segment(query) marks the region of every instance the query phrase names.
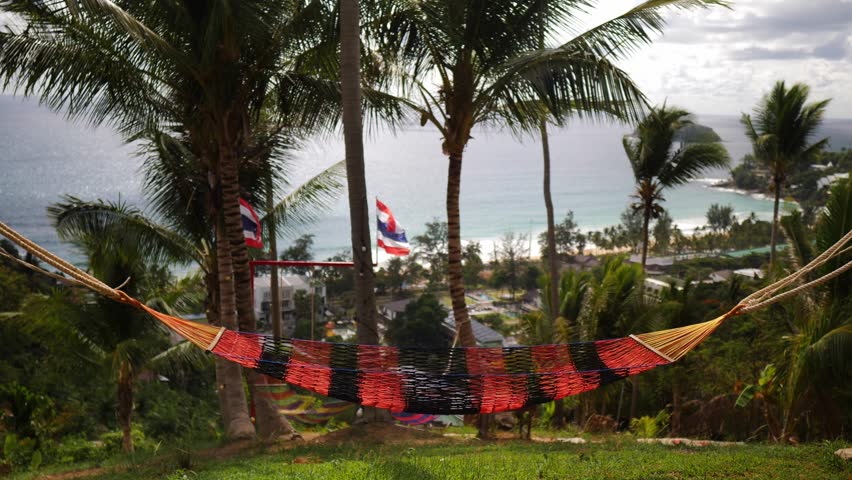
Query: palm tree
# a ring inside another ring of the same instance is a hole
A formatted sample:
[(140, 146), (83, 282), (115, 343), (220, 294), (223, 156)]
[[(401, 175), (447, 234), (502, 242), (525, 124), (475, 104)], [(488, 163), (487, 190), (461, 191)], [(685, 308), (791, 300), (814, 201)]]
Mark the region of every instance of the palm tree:
[(356, 272), (354, 294), (357, 337), (360, 344), (378, 344), (379, 338), (376, 319), (375, 286), (371, 242), (371, 227), (367, 197), (362, 130), (361, 73), (360, 0), (340, 1), (340, 34), (342, 115), (346, 158), (351, 236), (354, 268)]
[[(207, 289), (206, 314), (209, 323), (218, 325), (218, 293), (216, 251), (214, 230), (205, 213), (213, 196), (203, 172), (197, 169), (198, 163), (184, 143), (164, 133), (146, 143), (147, 155), (144, 171), (146, 192), (155, 213), (164, 223), (157, 223), (147, 218), (101, 202), (86, 202), (74, 199), (68, 202), (63, 217), (67, 223), (73, 221), (80, 224), (98, 223), (117, 231), (128, 232), (140, 244), (168, 252), (173, 258), (199, 265)], [(279, 234), (286, 229), (314, 221), (320, 213), (329, 207), (342, 188), (342, 165), (338, 163), (291, 190), (263, 215), (264, 220), (276, 219)], [(216, 359), (218, 385), (234, 377), (234, 388), (219, 388), (219, 393), (226, 433), (230, 439), (254, 436), (254, 428), (249, 417), (240, 368), (231, 362)], [(270, 187), (273, 199), (276, 192), (288, 187), (284, 177), (290, 158), (276, 148), (268, 162), (250, 162), (243, 169), (241, 184), (254, 191), (264, 193), (263, 188)], [(254, 396), (258, 429), (263, 437), (294, 431), (285, 418), (279, 416), (274, 406), (263, 404), (263, 396)]]
[[(646, 330), (648, 318), (643, 299), (644, 271), (640, 266), (627, 263), (624, 256), (606, 257), (602, 266), (593, 271), (595, 278), (590, 285), (579, 320), (579, 339), (585, 341), (600, 339), (621, 337)], [(637, 379), (633, 377), (632, 384), (630, 418), (634, 417), (637, 409), (638, 395)], [(622, 394), (619, 399), (616, 415), (620, 417), (623, 396), (624, 384), (622, 384)]]
[(829, 143), (827, 137), (812, 143), (813, 138), (822, 121), (830, 99), (807, 104), (810, 89), (806, 84), (798, 83), (787, 89), (784, 81), (777, 81), (770, 93), (766, 94), (754, 110), (754, 118), (748, 114), (743, 114), (741, 121), (745, 128), (746, 135), (752, 142), (755, 157), (769, 169), (774, 196), (773, 225), (771, 235), (770, 265), (775, 265), (780, 199), (788, 172), (797, 165), (810, 160)]
[[(102, 0), (61, 2), (12, 0), (3, 3), (5, 11), (20, 19), (20, 26), (0, 32), (0, 78), (28, 95), (37, 95), (43, 103), (74, 118), (83, 118), (94, 124), (110, 123), (131, 139), (153, 135), (149, 132), (166, 131), (185, 138), (214, 196), (203, 211), (216, 232), (216, 261), (218, 321), (228, 328), (254, 329), (255, 321), (250, 302), (248, 256), (243, 237), (239, 208), (240, 186), (240, 160), (256, 145), (256, 130), (261, 118), (272, 120), (280, 129), (330, 128), (336, 121), (340, 95), (335, 52), (339, 43), (331, 6), (323, 2), (289, 1), (238, 2), (139, 2)], [(220, 382), (236, 398), (242, 395), (240, 378), (233, 371), (229, 380)], [(392, 106), (385, 97), (370, 91), (364, 97), (366, 105)], [(252, 428), (245, 418), (243, 431)]]
[[(848, 271), (779, 304), (790, 332), (785, 338), (785, 348), (777, 360), (764, 368), (757, 382), (744, 388), (737, 401), (737, 406), (744, 406), (754, 399), (759, 399), (764, 403), (763, 410), (770, 440), (789, 441), (805, 411), (811, 411), (809, 422), (812, 430), (819, 421), (830, 438), (840, 434), (838, 428), (842, 423), (839, 410), (850, 401), (848, 390), (841, 387), (851, 382), (849, 360), (852, 350), (852, 322), (848, 313), (852, 307), (852, 275)], [(781, 219), (780, 224), (790, 246), (787, 250), (792, 271), (799, 269), (836, 243), (852, 229), (852, 180), (847, 179), (833, 186), (826, 204), (812, 232), (805, 224), (800, 211)], [(852, 261), (852, 253), (842, 250), (837, 257), (802, 279), (802, 283), (811, 282)], [(770, 408), (770, 404), (779, 408)]]
[(682, 143), (675, 148), (675, 141), (678, 130), (693, 123), (690, 113), (684, 110), (663, 106), (650, 110), (648, 115), (638, 124), (635, 136), (624, 136), (623, 146), (633, 171), (637, 186), (634, 196), (638, 201), (632, 205), (634, 212), (642, 214), (642, 250), (641, 265), (644, 270), (647, 259), (650, 221), (659, 217), (663, 210), (661, 203), (665, 200), (663, 196), (664, 189), (684, 184), (695, 178), (702, 172), (708, 169), (724, 167), (729, 163), (728, 151), (719, 143)]
[[(134, 381), (141, 369), (173, 368), (177, 362), (189, 361), (191, 365), (204, 365), (207, 361), (204, 354), (187, 342), (169, 348), (167, 335), (157, 322), (140, 311), (104, 298), (67, 290), (55, 290), (48, 295), (32, 297), (23, 308), (22, 327), (36, 334), (59, 352), (72, 351), (68, 356), (98, 365), (106, 365), (115, 375), (117, 400), (116, 417), (123, 434), (123, 451), (132, 453), (131, 421), (133, 406)], [(144, 290), (145, 278), (161, 264), (187, 260), (179, 251), (151, 239), (151, 235), (137, 235), (145, 222), (139, 211), (120, 203), (107, 204), (99, 202), (86, 205), (71, 196), (62, 203), (52, 205), (48, 210), (60, 238), (71, 242), (85, 254), (91, 272), (101, 280), (113, 285), (123, 285), (122, 290), (134, 296), (154, 300), (162, 307), (168, 307), (167, 298), (175, 308), (193, 302), (188, 295), (197, 300), (191, 289), (159, 296), (163, 291)], [(115, 211), (132, 220), (124, 230), (98, 215), (76, 215), (81, 211), (90, 211), (87, 207)], [(154, 292), (158, 294), (156, 299), (150, 298)]]
[[(570, 270), (564, 272), (558, 282), (558, 296), (552, 297), (552, 283), (548, 275), (544, 276), (542, 292), (542, 300), (544, 315), (536, 320), (543, 325), (530, 324), (534, 331), (543, 332), (539, 334), (527, 334), (528, 340), (536, 340), (536, 344), (568, 343), (580, 340), (579, 322), (580, 316), (593, 280), (590, 273)], [(551, 424), (555, 429), (564, 427), (565, 414), (564, 409), (564, 399), (555, 400), (555, 407)], [(555, 303), (557, 310), (551, 310)]]
[[(189, 249), (195, 244), (193, 260), (204, 270), (208, 290), (207, 315), (209, 323), (219, 324), (218, 291), (215, 229), (205, 214), (215, 196), (210, 190), (204, 170), (198, 168), (199, 162), (191, 151), (187, 140), (160, 133), (150, 140), (144, 171), (146, 176), (145, 189), (155, 212), (167, 225), (160, 230), (174, 232), (176, 236), (190, 239)], [(291, 188), (285, 176), (293, 159), (287, 153), (293, 147), (291, 139), (278, 133), (262, 142), (263, 148), (243, 160), (240, 170), (241, 174), (240, 184), (257, 195), (250, 197), (257, 203), (253, 206), (263, 213), (261, 221), (274, 226), (265, 233), (269, 239), (285, 233), (286, 229), (308, 224), (316, 220), (320, 213), (328, 209), (343, 187), (341, 163), (335, 164), (298, 186)], [(223, 378), (234, 378), (236, 388), (219, 390), (225, 424), (230, 439), (248, 435), (247, 426), (253, 431), (248, 413), (240, 370), (231, 362), (217, 360), (217, 374)], [(249, 386), (256, 409), (258, 433), (264, 438), (296, 432), (266, 397), (254, 395), (255, 372), (248, 372)], [(277, 193), (285, 189), (289, 192), (276, 202)], [(272, 204), (259, 205), (261, 199)], [(252, 299), (250, 290), (246, 295)], [(161, 241), (170, 241), (168, 236)]]
[[(619, 26), (630, 25), (637, 30), (629, 33), (622, 31), (622, 38), (618, 39), (618, 33), (612, 32), (613, 38), (620, 40), (616, 45), (608, 49), (608, 57), (613, 60), (622, 58), (644, 44), (650, 44), (653, 39), (650, 33), (661, 33), (666, 21), (657, 12), (664, 7), (686, 8), (709, 7), (717, 2), (669, 1), (664, 2), (652, 1), (640, 4), (620, 16), (607, 21), (594, 30), (614, 30)], [(543, 191), (547, 218), (546, 243), (550, 288), (555, 291), (558, 287), (559, 265), (556, 255), (554, 210), (551, 189), (551, 161), (546, 112), (543, 113), (539, 126), (543, 155)], [(569, 105), (563, 114), (567, 116), (571, 115), (599, 117), (605, 116), (618, 120), (630, 120), (620, 110), (607, 103), (607, 99), (602, 98), (599, 103), (594, 104), (592, 109), (584, 111), (582, 104)], [(545, 49), (546, 26), (540, 37), (540, 48)], [(557, 307), (555, 303), (550, 306), (551, 311), (555, 311)], [(571, 41), (584, 41), (580, 36)], [(556, 301), (554, 296), (550, 302)], [(571, 107), (578, 110), (573, 112)]]
[[(419, 2), (385, 1), (375, 23), (384, 27), (375, 43), (382, 44), (384, 58), (398, 65), (403, 89), (413, 98), (409, 103), (421, 115), (421, 125), (432, 124), (443, 137), (442, 150), (449, 159), (446, 205), (448, 228), (448, 276), (457, 334), (462, 345), (471, 346), (475, 343), (464, 298), (459, 200), (463, 155), (474, 127), (484, 123), (507, 125), (521, 132), (540, 128), (543, 108), (556, 120), (571, 112), (605, 112), (626, 118), (635, 118), (644, 105), (644, 97), (628, 76), (612, 60), (646, 42), (651, 32), (658, 31), (663, 22), (659, 12), (668, 6), (690, 7), (721, 3), (714, 0), (665, 1), (647, 1), (624, 15), (587, 31), (578, 32), (572, 28), (593, 2), (516, 2), (508, 0), (432, 0)], [(555, 48), (542, 48), (542, 39), (548, 39), (564, 30), (574, 34), (571, 40)]]
[[(849, 314), (852, 302), (852, 273), (846, 272), (807, 294), (805, 298), (785, 303), (786, 313), (792, 320), (792, 327), (786, 350), (778, 363), (778, 375), (775, 380), (780, 386), (782, 418), (779, 440), (786, 441), (795, 431), (801, 413), (809, 404), (823, 418), (825, 428), (834, 435), (840, 434), (837, 427), (841, 422), (838, 416), (838, 407), (849, 403), (849, 392), (837, 386), (849, 384), (851, 370), (849, 360), (852, 356), (852, 318)], [(817, 221), (814, 233), (815, 241), (812, 245), (803, 233), (805, 229), (801, 215), (788, 216), (782, 224), (792, 246), (789, 250), (793, 267), (805, 264), (838, 241), (852, 229), (852, 180), (848, 179), (837, 184), (832, 188), (825, 208)], [(852, 252), (845, 252), (803, 281), (813, 280), (852, 261)]]

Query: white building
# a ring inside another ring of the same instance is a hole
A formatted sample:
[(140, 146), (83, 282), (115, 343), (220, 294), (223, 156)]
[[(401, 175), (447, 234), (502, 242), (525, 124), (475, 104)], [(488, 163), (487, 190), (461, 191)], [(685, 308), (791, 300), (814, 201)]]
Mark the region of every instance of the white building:
[(825, 188), (830, 186), (834, 183), (840, 180), (844, 180), (849, 178), (849, 173), (840, 173), (836, 174), (829, 175), (818, 180), (817, 185), (819, 189)]
[[(326, 303), (326, 286), (315, 280), (312, 287), (311, 279), (304, 275), (285, 274), (278, 277), (283, 325), (282, 332), (283, 336), (291, 336), (295, 326), (295, 314), (296, 306), (295, 301), (297, 292), (303, 292), (307, 295), (314, 294), (313, 300), (317, 311), (323, 311)], [(270, 283), (272, 278), (268, 275), (254, 277), (253, 303), (256, 317), (262, 325), (271, 325), (270, 319), (271, 305), (271, 290)]]

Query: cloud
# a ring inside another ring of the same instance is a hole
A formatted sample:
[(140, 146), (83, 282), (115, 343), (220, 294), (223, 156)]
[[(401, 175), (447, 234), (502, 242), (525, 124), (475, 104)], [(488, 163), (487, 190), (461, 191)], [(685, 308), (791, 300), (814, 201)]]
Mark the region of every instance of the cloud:
[(829, 41), (812, 48), (772, 48), (758, 47), (754, 46), (736, 50), (731, 54), (731, 58), (738, 60), (802, 60), (814, 58), (829, 60), (842, 60), (847, 56), (848, 48), (848, 42), (845, 35), (836, 35), (833, 39)]

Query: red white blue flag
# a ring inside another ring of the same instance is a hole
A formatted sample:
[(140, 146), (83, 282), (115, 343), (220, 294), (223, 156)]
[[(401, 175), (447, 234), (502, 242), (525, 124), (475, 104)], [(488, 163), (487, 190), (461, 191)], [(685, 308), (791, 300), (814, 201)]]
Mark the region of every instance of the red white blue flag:
[(377, 238), (378, 246), (382, 248), (389, 254), (399, 256), (404, 256), (410, 254), (410, 246), (406, 237), (405, 231), (396, 221), (390, 209), (376, 198), (378, 225)]
[(241, 213), (243, 230), (247, 246), (254, 248), (262, 249), (264, 245), (262, 241), (262, 229), (260, 220), (248, 202), (241, 198), (240, 201), (240, 209)]

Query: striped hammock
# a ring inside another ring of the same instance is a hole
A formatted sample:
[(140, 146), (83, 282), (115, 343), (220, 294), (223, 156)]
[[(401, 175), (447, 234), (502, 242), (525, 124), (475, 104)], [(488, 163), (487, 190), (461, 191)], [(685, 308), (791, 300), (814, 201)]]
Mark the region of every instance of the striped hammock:
[(517, 347), (429, 348), (347, 344), (273, 337), (266, 335), (233, 331), (164, 315), (128, 297), (125, 301), (145, 310), (191, 341), (217, 355), (263, 374), (329, 397), (396, 412), (434, 414), (492, 413), (518, 409), (588, 391), (677, 360), (711, 333), (725, 318), (677, 329), (601, 341)]
[(326, 423), (335, 416), (353, 409), (355, 405), (349, 402), (337, 400), (320, 401), (319, 399), (305, 395), (301, 395), (291, 389), (288, 384), (269, 378), (266, 383), (255, 384), (257, 395), (271, 400), (279, 408), (279, 413), (289, 420), (308, 425), (318, 425)]
[(0, 234), (70, 277), (59, 277), (32, 265), (28, 267), (90, 289), (112, 299), (145, 311), (194, 344), (221, 357), (269, 376), (323, 395), (350, 402), (412, 414), (437, 414), (490, 413), (518, 409), (584, 392), (680, 359), (699, 344), (728, 318), (765, 307), (822, 284), (852, 269), (852, 260), (810, 281), (808, 276), (847, 251), (846, 245), (852, 242), (852, 230), (802, 268), (748, 296), (729, 312), (711, 321), (674, 329), (629, 336), (624, 338), (567, 344), (496, 348), (484, 347), (437, 349), (346, 344), (279, 338), (252, 333), (239, 332), (177, 318), (152, 309), (118, 289), (112, 287), (49, 252), (0, 221)]

